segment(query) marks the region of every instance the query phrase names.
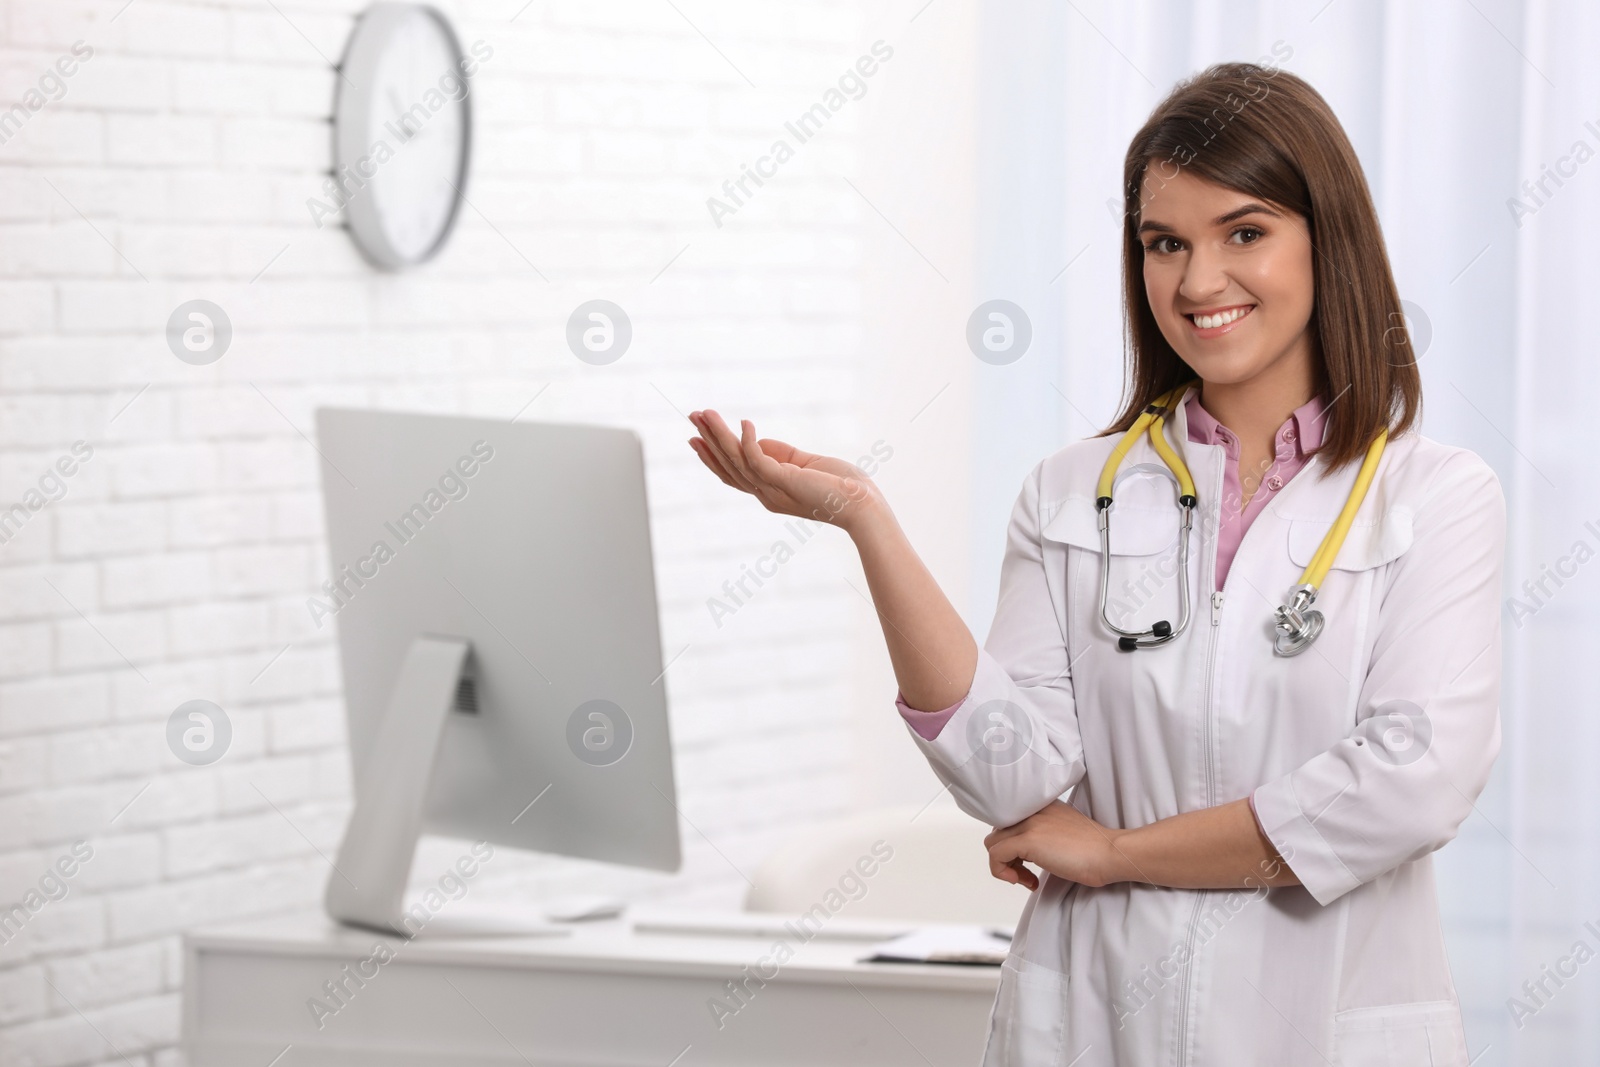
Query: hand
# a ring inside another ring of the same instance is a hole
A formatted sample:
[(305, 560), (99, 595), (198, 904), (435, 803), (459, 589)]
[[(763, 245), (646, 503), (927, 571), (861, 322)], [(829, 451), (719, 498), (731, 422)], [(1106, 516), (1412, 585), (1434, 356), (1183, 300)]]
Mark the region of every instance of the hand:
[(856, 465), (840, 459), (812, 454), (780, 441), (764, 438), (757, 441), (752, 422), (741, 420), (741, 436), (735, 436), (715, 410), (695, 411), (689, 417), (701, 434), (688, 442), (705, 465), (725, 483), (755, 496), (769, 511), (827, 522), (848, 530), (867, 515), (887, 513), (887, 502), (871, 479)]
[(1102, 826), (1070, 805), (1058, 800), (1018, 823), (994, 831), (985, 838), (991, 871), (995, 877), (1033, 890), (1039, 888), (1038, 876), (1023, 863), (1030, 862), (1059, 877), (1091, 887), (1098, 887), (1127, 879), (1119, 873), (1126, 864), (1115, 845), (1115, 839), (1124, 832)]

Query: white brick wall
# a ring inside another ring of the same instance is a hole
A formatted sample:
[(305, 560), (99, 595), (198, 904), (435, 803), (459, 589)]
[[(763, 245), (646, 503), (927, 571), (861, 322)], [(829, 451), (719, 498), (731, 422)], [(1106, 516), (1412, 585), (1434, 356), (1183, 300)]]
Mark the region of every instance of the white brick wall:
[[(826, 531), (718, 630), (704, 602), (778, 536), (782, 522), (716, 483), (686, 447), (688, 409), (713, 405), (823, 449), (861, 455), (875, 437), (856, 424), (860, 251), (871, 216), (841, 177), (856, 157), (858, 120), (848, 107), (720, 230), (704, 205), (877, 39), (870, 11), (841, 1), (675, 0), (544, 0), (476, 0), (445, 3), (465, 44), (483, 38), (495, 51), (475, 81), (475, 153), (468, 209), (442, 258), (398, 278), (369, 271), (340, 229), (315, 229), (305, 207), (327, 171), (333, 72), (358, 0), (233, 0), (0, 0), (0, 109), (8, 107), (80, 39), (95, 53), (0, 151), (0, 508), (11, 503), (80, 438), (94, 447), (65, 492), (0, 549), (0, 903), (19, 899), (80, 838), (94, 855), (0, 952), (0, 1064), (176, 1064), (183, 928), (318, 905), (331, 854), (348, 808), (349, 780), (333, 629), (310, 627), (303, 602), (327, 575), (310, 412), (326, 403), (507, 416), (548, 384), (522, 418), (630, 425), (645, 437), (666, 655), (690, 647), (668, 674), (682, 806), (685, 825), (686, 870), (675, 878), (497, 855), (494, 874), (525, 888), (587, 888), (735, 903), (762, 853), (786, 824), (843, 807), (850, 773), (853, 593), (839, 579), (843, 540)], [(624, 305), (636, 325), (632, 350), (610, 367), (587, 367), (565, 350), (562, 328), (572, 307), (599, 295)], [(232, 349), (213, 366), (190, 367), (167, 352), (162, 331), (171, 309), (193, 297), (220, 303), (235, 325)], [(212, 767), (186, 767), (165, 749), (165, 718), (194, 697), (221, 703), (235, 728), (230, 754)], [(459, 844), (425, 846), (417, 876), (428, 881)]]

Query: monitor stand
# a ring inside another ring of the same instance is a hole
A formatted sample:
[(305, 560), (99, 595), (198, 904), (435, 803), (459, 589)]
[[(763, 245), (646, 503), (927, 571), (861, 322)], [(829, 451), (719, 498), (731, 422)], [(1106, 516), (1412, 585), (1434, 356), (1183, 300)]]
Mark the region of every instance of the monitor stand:
[(454, 637), (420, 636), (413, 639), (393, 687), (387, 708), (367, 758), (367, 773), (361, 777), (351, 817), (323, 899), (328, 915), (342, 923), (404, 937), (513, 937), (569, 934), (572, 928), (520, 913), (458, 912), (407, 923), (402, 899), (422, 828), (423, 807), (440, 740), (471, 646), (466, 640)]

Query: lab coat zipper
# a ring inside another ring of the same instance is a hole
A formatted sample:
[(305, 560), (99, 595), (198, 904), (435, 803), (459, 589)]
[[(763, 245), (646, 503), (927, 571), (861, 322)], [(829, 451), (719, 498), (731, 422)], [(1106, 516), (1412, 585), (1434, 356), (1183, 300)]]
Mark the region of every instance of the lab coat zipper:
[[(1188, 1061), (1188, 1020), (1191, 991), (1195, 931), (1205, 902), (1205, 890), (1193, 890), (1195, 899), (1186, 934), (1186, 952), (1183, 970), (1178, 1032), (1178, 1067), (1183, 1067)], [(1214, 783), (1211, 762), (1211, 715), (1212, 707), (1211, 694), (1223, 593), (1219, 590), (1211, 594), (1211, 625), (1209, 636), (1203, 729), (1205, 748), (1208, 807), (1213, 805)]]
[[(1215, 805), (1215, 787), (1212, 754), (1212, 734), (1211, 725), (1213, 705), (1212, 695), (1223, 592), (1214, 589), (1211, 595), (1211, 626), (1208, 633), (1207, 668), (1204, 691), (1203, 730), (1207, 794), (1207, 807)], [(1194, 937), (1206, 897), (1206, 890), (1194, 890), (1195, 900), (1188, 925), (1177, 1035), (1177, 1067), (1187, 1065), (1189, 1044), (1188, 1025), (1189, 1007), (1191, 996)], [(1209, 570), (1213, 585), (1216, 581), (1215, 544), (1208, 550), (1211, 566), (1202, 568), (1202, 574)], [(1215, 499), (1221, 499), (1226, 462), (1225, 458), (1218, 482)]]

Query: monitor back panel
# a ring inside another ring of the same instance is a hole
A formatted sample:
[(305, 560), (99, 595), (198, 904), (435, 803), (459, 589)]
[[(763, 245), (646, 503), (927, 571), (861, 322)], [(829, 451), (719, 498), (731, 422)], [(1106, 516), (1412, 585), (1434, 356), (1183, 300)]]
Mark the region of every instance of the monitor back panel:
[(381, 772), (365, 761), (405, 653), (416, 635), (460, 636), (471, 643), (471, 702), (449, 714), (425, 806), (425, 832), (668, 870), (679, 863), (677, 819), (641, 444), (633, 431), (591, 426), (507, 422), (463, 417), (320, 408), (316, 419), (334, 595), (322, 590), (307, 606), (322, 628), (337, 627), (356, 785)]

